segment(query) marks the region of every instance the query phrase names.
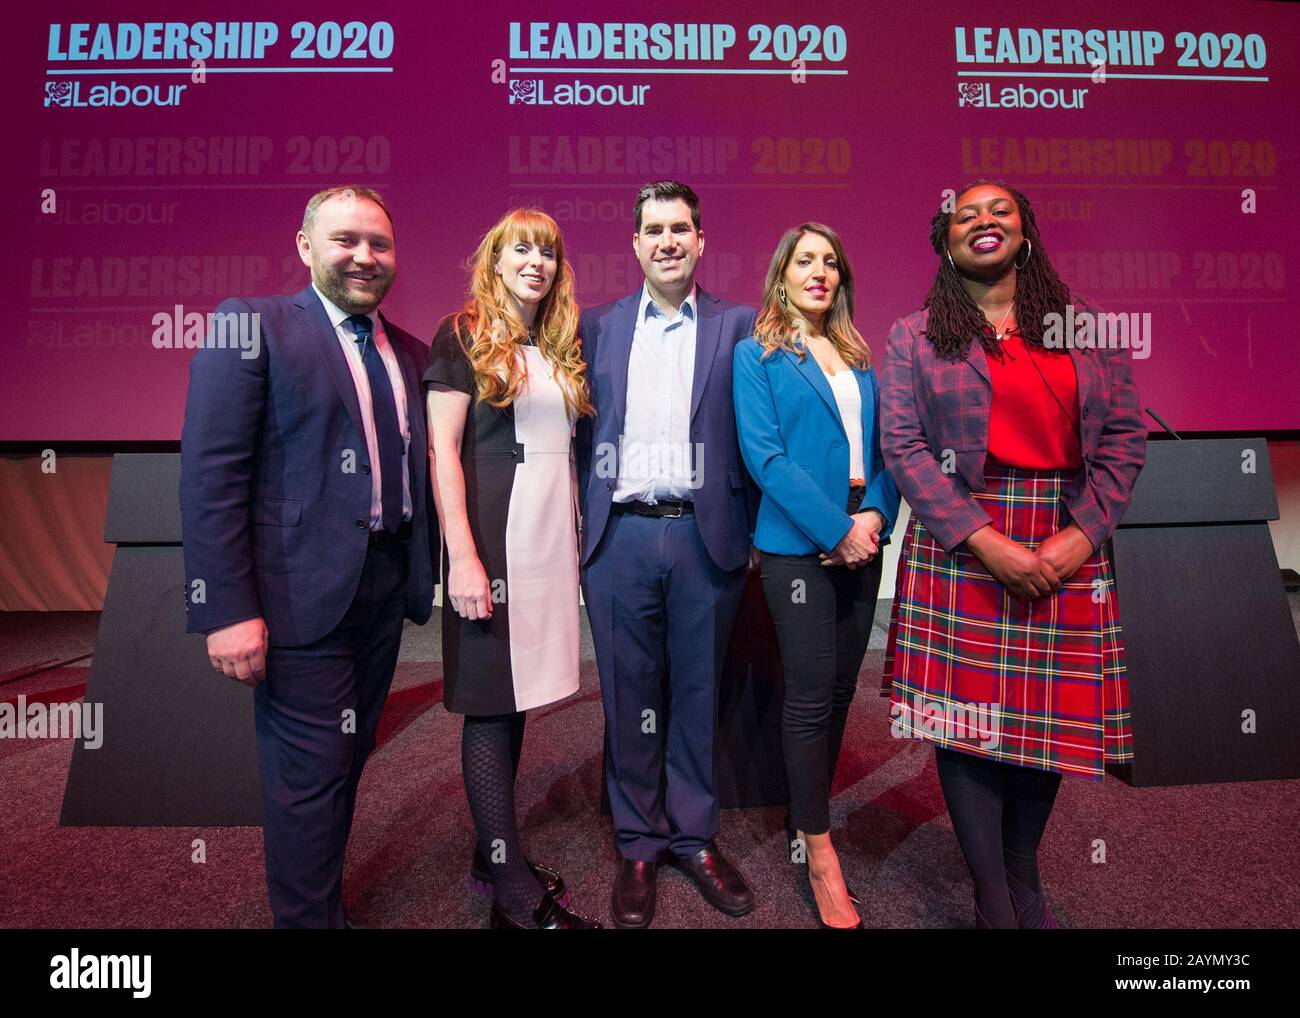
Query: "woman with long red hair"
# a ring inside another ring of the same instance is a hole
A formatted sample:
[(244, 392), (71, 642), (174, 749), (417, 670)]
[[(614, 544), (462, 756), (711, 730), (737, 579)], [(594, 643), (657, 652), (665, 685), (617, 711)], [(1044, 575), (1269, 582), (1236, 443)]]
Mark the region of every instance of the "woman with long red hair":
[(526, 860), (515, 815), (514, 788), (527, 710), (570, 696), (579, 687), (578, 542), (572, 437), (577, 417), (592, 412), (584, 370), (572, 276), (557, 223), (538, 209), (518, 209), (507, 214), (485, 235), (470, 263), (470, 296), (462, 311), (443, 320), (433, 342), (425, 375), (433, 491), (444, 540), (443, 662), (445, 707), (464, 716), (462, 763), (466, 792), (478, 837), (471, 879), (494, 896), (490, 924), (495, 928), (594, 928), (599, 925), (567, 910), (568, 894), (560, 874)]

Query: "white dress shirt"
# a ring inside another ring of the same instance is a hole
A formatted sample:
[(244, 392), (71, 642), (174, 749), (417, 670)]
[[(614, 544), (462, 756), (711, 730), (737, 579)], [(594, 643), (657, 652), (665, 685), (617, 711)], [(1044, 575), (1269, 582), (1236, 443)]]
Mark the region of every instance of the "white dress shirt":
[[(350, 370), (360, 409), (366, 445), (365, 462), (370, 463), (372, 492), (370, 511), (370, 530), (382, 530), (382, 483), (380, 458), (368, 375), (352, 323), (347, 321), (349, 315), (324, 296), (313, 281), (313, 289), (321, 300), (332, 324)], [(407, 396), (397, 356), (387, 338), (378, 314), (367, 315), (371, 322), (374, 342), (387, 371), (392, 387), (403, 444), (402, 462), (403, 472), (403, 520), (411, 520), (412, 513), (408, 456), (410, 441)], [(343, 464), (341, 460), (335, 467), (342, 470)]]
[(612, 500), (618, 503), (639, 500), (655, 505), (660, 499), (691, 500), (698, 483), (693, 483), (692, 472), (703, 465), (693, 464), (690, 440), (690, 412), (696, 343), (697, 311), (695, 287), (671, 319), (651, 298), (648, 287), (643, 285), (629, 360), (625, 418), (619, 453), (619, 476)]

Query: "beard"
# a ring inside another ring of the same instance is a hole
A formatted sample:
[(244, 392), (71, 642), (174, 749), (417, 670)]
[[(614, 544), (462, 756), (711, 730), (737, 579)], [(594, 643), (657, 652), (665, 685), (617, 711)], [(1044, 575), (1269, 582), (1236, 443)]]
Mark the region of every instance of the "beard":
[(363, 298), (348, 287), (348, 276), (333, 266), (314, 262), (312, 269), (313, 281), (324, 296), (341, 309), (351, 314), (366, 314), (375, 310), (382, 301), (391, 287), (393, 280), (393, 275), (378, 278), (381, 288), (377, 291), (368, 291)]

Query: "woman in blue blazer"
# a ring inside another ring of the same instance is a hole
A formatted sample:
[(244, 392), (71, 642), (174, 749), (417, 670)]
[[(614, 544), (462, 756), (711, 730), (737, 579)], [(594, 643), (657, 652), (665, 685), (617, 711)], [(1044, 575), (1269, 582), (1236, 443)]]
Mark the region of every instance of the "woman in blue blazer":
[(822, 224), (806, 223), (785, 233), (771, 261), (754, 335), (735, 347), (733, 388), (741, 453), (762, 494), (753, 544), (761, 553), (763, 589), (776, 627), (785, 678), (783, 746), (791, 794), (792, 861), (802, 838), (820, 925), (831, 928), (862, 928), (829, 835), (829, 792), (848, 712), (871, 632), (881, 571), (880, 552), (897, 515), (900, 494), (882, 464), (877, 425), (877, 383), (866, 343), (853, 325), (853, 278), (838, 235)]

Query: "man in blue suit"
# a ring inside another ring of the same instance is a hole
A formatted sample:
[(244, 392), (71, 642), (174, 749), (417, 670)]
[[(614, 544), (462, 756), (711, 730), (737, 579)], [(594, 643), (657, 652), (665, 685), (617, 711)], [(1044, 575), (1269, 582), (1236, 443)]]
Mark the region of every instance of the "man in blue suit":
[(709, 296), (693, 284), (704, 246), (698, 197), (685, 184), (665, 181), (648, 184), (636, 195), (633, 246), (646, 278), (642, 288), (625, 298), (583, 313), (580, 327), (596, 416), (578, 424), (577, 451), (583, 524), (583, 590), (594, 640), (606, 719), (606, 779), (621, 863), (612, 894), (612, 917), (618, 927), (646, 927), (654, 917), (656, 864), (663, 856), (691, 875), (708, 901), (728, 915), (741, 916), (754, 908), (754, 895), (714, 843), (720, 817), (716, 792), (715, 739), (719, 675), (744, 585), (751, 547), (750, 486), (738, 448), (732, 396), (733, 347), (753, 332), (755, 311)]
[(423, 624), (432, 614), (432, 550), (437, 544), (427, 467), (427, 445), (419, 379), (426, 351), (420, 343), (377, 313), (396, 273), (391, 214), (380, 196), (362, 187), (334, 187), (310, 199), (297, 240), (300, 257), (311, 270), (312, 284), (295, 296), (226, 300), (217, 311), (219, 323), (239, 322), (259, 341), (228, 349), (211, 337), (193, 358), (182, 442), (181, 506), (188, 595), (188, 632), (204, 633), (213, 667), (252, 688), (262, 784), (264, 844), (269, 897), (276, 927), (346, 927), (341, 877), (358, 785), (392, 679), (405, 617)]

